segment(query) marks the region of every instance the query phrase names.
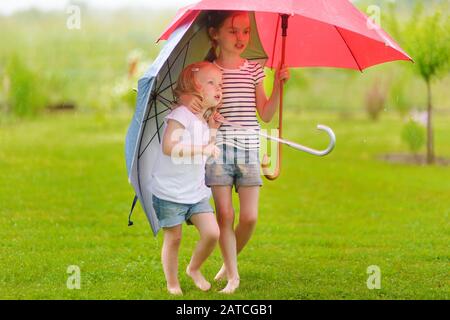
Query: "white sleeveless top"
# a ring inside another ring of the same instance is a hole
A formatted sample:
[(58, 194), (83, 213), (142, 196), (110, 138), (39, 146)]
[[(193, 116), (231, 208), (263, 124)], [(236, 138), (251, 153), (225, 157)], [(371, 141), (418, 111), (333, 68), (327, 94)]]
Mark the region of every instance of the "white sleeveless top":
[[(187, 204), (194, 204), (207, 197), (211, 196), (211, 191), (205, 184), (205, 166), (207, 157), (200, 155), (192, 157), (173, 157), (166, 155), (162, 152), (162, 143), (158, 151), (157, 160), (153, 169), (152, 174), (153, 179), (151, 187), (152, 194), (161, 199), (178, 203)], [(172, 111), (165, 119), (164, 132), (169, 119), (175, 120), (181, 124), (184, 128), (181, 144), (206, 145), (209, 141), (209, 128), (206, 122), (201, 120), (184, 106), (179, 106)]]

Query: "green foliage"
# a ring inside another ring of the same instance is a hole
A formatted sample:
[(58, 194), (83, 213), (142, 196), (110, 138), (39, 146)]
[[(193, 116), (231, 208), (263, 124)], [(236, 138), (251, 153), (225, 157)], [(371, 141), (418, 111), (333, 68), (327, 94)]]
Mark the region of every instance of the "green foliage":
[(389, 95), (390, 105), (394, 107), (394, 108), (401, 116), (405, 116), (412, 108), (412, 101), (411, 96), (410, 98), (411, 93), (409, 89), (411, 85), (411, 82), (406, 76), (406, 71), (404, 77), (398, 79), (391, 85)]
[(6, 67), (5, 78), (8, 83), (8, 86), (6, 94), (6, 102), (13, 114), (19, 116), (19, 117), (35, 115), (45, 104), (45, 97), (43, 91), (45, 87), (42, 83), (41, 77), (18, 55), (13, 55), (10, 59)]
[(405, 41), (407, 51), (410, 52), (415, 63), (414, 66), (415, 71), (427, 82), (437, 79), (448, 74), (450, 65), (450, 19), (445, 5), (437, 8), (433, 14), (424, 15), (424, 7), (422, 3), (418, 3), (409, 22), (404, 25), (404, 29), (401, 32)]
[(412, 153), (416, 153), (424, 146), (425, 142), (425, 128), (421, 125), (415, 121), (411, 119), (404, 126), (401, 133), (402, 140), (408, 145), (409, 149)]
[(407, 65), (426, 82), (448, 75), (450, 70), (450, 18), (448, 14), (448, 5), (444, 2), (436, 5), (424, 6), (422, 2), (416, 2), (412, 12), (406, 21), (399, 20), (399, 4), (395, 2), (389, 3), (388, 12), (385, 19), (389, 30), (402, 46), (410, 55), (414, 61), (414, 65)]
[(0, 114), (8, 112), (7, 105), (7, 99), (6, 95), (9, 90), (9, 78), (6, 76), (5, 71), (2, 65), (0, 63)]
[[(425, 81), (427, 88), (427, 110), (429, 119), (433, 119), (432, 115), (433, 111), (433, 104), (431, 84), (433, 80), (437, 80), (443, 76), (449, 74), (450, 69), (450, 18), (448, 14), (448, 3), (444, 2), (439, 6), (434, 8), (432, 13), (425, 13), (425, 9), (430, 9), (419, 2), (417, 4), (409, 21), (401, 26), (395, 18), (395, 5), (391, 4), (391, 14), (390, 23), (395, 33), (400, 36), (402, 43), (412, 57), (415, 62), (412, 69)], [(434, 154), (433, 131), (432, 122), (427, 122), (427, 163), (432, 164), (435, 158)]]
[[(38, 76), (39, 95), (43, 95), (43, 99), (36, 111), (48, 105), (74, 104), (80, 112), (115, 112), (121, 109), (134, 108), (135, 93), (131, 90), (137, 87), (137, 80), (128, 78), (128, 55), (136, 49), (142, 52), (141, 63), (146, 69), (157, 54), (165, 42), (155, 45), (154, 41), (173, 16), (174, 12), (149, 11), (135, 12), (127, 11), (102, 13), (89, 11), (83, 8), (81, 30), (68, 30), (65, 25), (67, 17), (65, 13), (45, 13), (37, 11), (24, 12), (0, 19), (1, 41), (7, 45), (0, 46), (0, 72), (4, 71), (12, 56), (19, 54), (22, 62), (30, 72)], [(368, 68), (363, 74), (353, 70), (326, 68), (305, 68), (291, 69), (291, 78), (286, 85), (285, 96), (285, 110), (332, 110), (352, 114), (361, 112), (364, 105), (365, 92), (372, 82), (379, 78), (398, 79), (403, 77), (402, 66), (415, 67), (412, 63), (396, 62)], [(450, 108), (444, 80), (442, 86), (436, 85), (434, 89), (434, 103), (442, 109)], [(424, 97), (421, 93), (422, 85), (419, 81), (412, 81), (407, 88), (408, 97), (415, 105), (423, 103)], [(0, 89), (0, 119), (7, 112), (12, 110), (12, 105), (6, 104), (7, 99), (5, 90)], [(411, 8), (402, 6), (402, 11), (395, 14), (403, 32), (403, 23)], [(266, 87), (269, 92), (273, 81), (269, 72), (265, 82)], [(394, 34), (395, 41), (402, 39)], [(373, 4), (373, 1), (366, 1), (366, 5)], [(410, 53), (402, 40), (401, 44)], [(383, 14), (383, 24), (387, 15)], [(366, 11), (367, 6), (360, 9)], [(4, 79), (0, 73), (2, 84)], [(400, 96), (399, 104), (403, 103)], [(378, 2), (382, 7), (384, 2)], [(137, 73), (137, 78), (143, 73)]]
[[(81, 112), (114, 112), (132, 104), (133, 94), (132, 89), (137, 87), (137, 78), (143, 74), (137, 75), (125, 90), (126, 96), (118, 98), (113, 90), (119, 82), (127, 76), (127, 55), (137, 48), (144, 52), (142, 62), (154, 57), (162, 45), (154, 46), (154, 41), (173, 14), (127, 12), (93, 13), (87, 9), (83, 10), (81, 29), (66, 29), (66, 12), (45, 13), (34, 11), (19, 13), (9, 17), (0, 17), (1, 42), (9, 44), (0, 47), (0, 71), (7, 68), (10, 93), (7, 99), (1, 99), (6, 93), (0, 93), (0, 100), (6, 100), (8, 104), (0, 102), (0, 118), (8, 111), (20, 115), (34, 115), (40, 110), (50, 105), (74, 104)], [(14, 72), (12, 80), (10, 73), (16, 66), (20, 72)], [(2, 88), (3, 78), (0, 73), (0, 88)]]

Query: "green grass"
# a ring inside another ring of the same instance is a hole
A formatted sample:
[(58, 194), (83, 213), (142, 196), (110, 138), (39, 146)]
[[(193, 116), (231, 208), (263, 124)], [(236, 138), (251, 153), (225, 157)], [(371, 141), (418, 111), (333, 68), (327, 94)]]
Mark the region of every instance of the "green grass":
[[(179, 279), (187, 299), (450, 299), (449, 269), (450, 257), (448, 246), (450, 239), (450, 167), (395, 165), (377, 161), (377, 155), (390, 152), (406, 152), (406, 147), (401, 142), (401, 121), (389, 113), (384, 114), (380, 122), (373, 123), (357, 115), (344, 120), (331, 113), (299, 113), (288, 107), (285, 125), (285, 137), (319, 149), (326, 145), (325, 137), (314, 130), (315, 123), (323, 123), (331, 126), (337, 134), (337, 145), (333, 153), (322, 159), (286, 148), (281, 177), (274, 182), (265, 181), (261, 193), (258, 227), (251, 241), (239, 257), (241, 287), (234, 295), (224, 296), (216, 292), (224, 285), (214, 284), (212, 292), (200, 293), (182, 271)], [(127, 181), (124, 156), (124, 139), (131, 114), (125, 113), (100, 118), (86, 114), (68, 114), (37, 118), (19, 122), (4, 121), (0, 128), (0, 299), (174, 299), (166, 293), (163, 272), (160, 262), (161, 234), (153, 238), (142, 209), (138, 206), (134, 216), (135, 226), (127, 228), (127, 214), (134, 194)], [(448, 116), (438, 115), (435, 119), (436, 152), (440, 156), (450, 157)], [(186, 267), (197, 237), (194, 227), (185, 227), (180, 255), (180, 271)], [(381, 290), (368, 290), (366, 268), (377, 264), (382, 270)], [(66, 286), (68, 265), (78, 265), (81, 269), (81, 290), (68, 290)], [(207, 278), (211, 279), (222, 263), (217, 249), (203, 267)]]

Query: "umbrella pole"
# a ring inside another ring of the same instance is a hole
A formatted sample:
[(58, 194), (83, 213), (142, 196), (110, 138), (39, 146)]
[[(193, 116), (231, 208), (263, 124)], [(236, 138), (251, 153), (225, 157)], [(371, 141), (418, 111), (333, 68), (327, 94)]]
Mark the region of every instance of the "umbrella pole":
[[(270, 161), (267, 154), (264, 154), (262, 164), (262, 170), (266, 178), (270, 180), (275, 180), (279, 176), (281, 168), (282, 154), (282, 144), (278, 143), (277, 161), (275, 170), (273, 174), (269, 174), (269, 165)], [(281, 61), (281, 65), (284, 65), (285, 61), (285, 52), (288, 22), (289, 15), (285, 14), (281, 14), (282, 24), (281, 23), (282, 31), (282, 44)], [(283, 103), (283, 84), (281, 81), (280, 86), (280, 90), (279, 113), (279, 122), (278, 126), (279, 136), (280, 140), (282, 137), (282, 125)]]

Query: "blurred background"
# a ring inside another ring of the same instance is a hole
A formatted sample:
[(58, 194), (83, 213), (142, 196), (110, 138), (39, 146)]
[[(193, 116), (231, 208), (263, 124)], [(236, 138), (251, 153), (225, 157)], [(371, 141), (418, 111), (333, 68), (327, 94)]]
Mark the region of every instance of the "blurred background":
[[(177, 1), (171, 0), (162, 2), (153, 0), (128, 2), (124, 1), (3, 1), (0, 7), (1, 48), (0, 53), (0, 121), (10, 118), (27, 118), (55, 111), (65, 111), (93, 113), (100, 117), (110, 113), (133, 111), (136, 96), (133, 91), (139, 78), (157, 55), (163, 43), (156, 45), (155, 40), (173, 16), (177, 8), (195, 2), (191, 0)], [(421, 112), (427, 111), (428, 93), (425, 79), (420, 70), (424, 62), (430, 69), (436, 61), (428, 61), (430, 56), (417, 56), (419, 49), (426, 52), (433, 49), (433, 39), (421, 42), (421, 37), (430, 38), (434, 31), (440, 31), (443, 37), (438, 42), (448, 43), (449, 26), (448, 17), (448, 1), (427, 1), (426, 7), (421, 1), (408, 0), (400, 1), (361, 1), (353, 1), (359, 9), (375, 19), (415, 59), (417, 63), (396, 62), (370, 68), (362, 74), (354, 71), (322, 68), (307, 68), (292, 71), (292, 78), (286, 90), (286, 105), (299, 112), (308, 111), (329, 111), (344, 119), (363, 113), (374, 121), (387, 114), (396, 114), (399, 118), (399, 125), (403, 125), (400, 119), (414, 118), (418, 124), (426, 117)], [(433, 111), (442, 115), (450, 113), (448, 63), (442, 64), (431, 77)], [(409, 124), (410, 135), (422, 135)], [(448, 60), (448, 56), (433, 58)], [(411, 147), (414, 141), (404, 141)], [(270, 93), (270, 80), (266, 82)]]

